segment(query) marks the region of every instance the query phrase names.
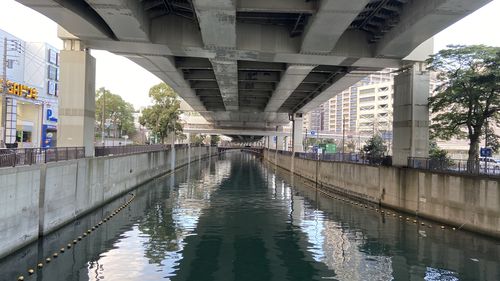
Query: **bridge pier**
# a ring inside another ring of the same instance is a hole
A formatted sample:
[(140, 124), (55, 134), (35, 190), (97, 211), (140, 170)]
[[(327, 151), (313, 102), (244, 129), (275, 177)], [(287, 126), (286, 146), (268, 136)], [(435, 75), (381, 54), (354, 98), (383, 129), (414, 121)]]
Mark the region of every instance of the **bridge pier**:
[(95, 115), (95, 74), (96, 64), (95, 59), (90, 54), (89, 50), (84, 48), (80, 40), (72, 39), (64, 39), (64, 48), (60, 53), (60, 90), (61, 94), (59, 97), (59, 117), (57, 136), (57, 147), (85, 147), (85, 153), (87, 157), (94, 156), (94, 137)]
[[(277, 135), (276, 138), (276, 149), (279, 150), (284, 150), (284, 136)], [(283, 126), (277, 126), (277, 132), (282, 132), (283, 130)]]
[(292, 125), (292, 142), (293, 152), (302, 152), (304, 151), (303, 146), (303, 134), (302, 136), (303, 128), (303, 123), (302, 114), (296, 114), (296, 115), (293, 120)]
[(426, 69), (424, 63), (416, 63), (409, 69), (396, 76), (394, 80), (393, 130), (393, 157), (392, 161), (394, 166), (408, 166), (408, 157), (428, 157), (429, 143), (429, 111), (428, 107), (429, 87), (429, 73)]
[(304, 151), (303, 146), (303, 140), (302, 136), (303, 124), (302, 113), (297, 113), (299, 114), (294, 114), (294, 116), (292, 122), (292, 150), (291, 165), (290, 170), (293, 176), (294, 170), (294, 168), (295, 152), (302, 152)]

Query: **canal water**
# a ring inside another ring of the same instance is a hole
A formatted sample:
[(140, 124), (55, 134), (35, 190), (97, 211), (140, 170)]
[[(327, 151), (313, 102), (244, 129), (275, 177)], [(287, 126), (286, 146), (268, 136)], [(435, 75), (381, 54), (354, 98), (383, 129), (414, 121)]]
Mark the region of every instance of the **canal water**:
[[(0, 261), (0, 280), (13, 281), (23, 274), (25, 280), (51, 281), (64, 280), (114, 280), (118, 281), (177, 280), (209, 281), (214, 280), (258, 281), (265, 280), (500, 280), (500, 241), (461, 231), (443, 230), (437, 224), (430, 228), (405, 220), (406, 214), (389, 215), (325, 196), (317, 192), (314, 185), (263, 163), (252, 155), (234, 151), (221, 156), (195, 162), (169, 175), (154, 180), (13, 254)], [(81, 234), (132, 198), (130, 204), (86, 237)], [(35, 270), (33, 275), (28, 274), (29, 267)], [(38, 262), (43, 264), (42, 269), (37, 269)], [(57, 258), (52, 257), (55, 252), (59, 253)]]

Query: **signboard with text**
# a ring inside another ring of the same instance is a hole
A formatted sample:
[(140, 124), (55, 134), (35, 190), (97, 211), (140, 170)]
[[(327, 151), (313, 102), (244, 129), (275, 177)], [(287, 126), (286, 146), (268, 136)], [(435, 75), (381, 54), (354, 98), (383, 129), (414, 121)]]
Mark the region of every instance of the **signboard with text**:
[(484, 148), (480, 148), (480, 156), (483, 157), (492, 157), (492, 148), (486, 147), (487, 148), (482, 147)]
[[(7, 79), (7, 93), (13, 95), (26, 98), (29, 99), (37, 99), (38, 97), (38, 91), (36, 88), (25, 85), (16, 82), (8, 81)], [(3, 81), (4, 80), (0, 79), (0, 93), (4, 91), (3, 88)]]
[(336, 153), (336, 144), (326, 144), (326, 153)]

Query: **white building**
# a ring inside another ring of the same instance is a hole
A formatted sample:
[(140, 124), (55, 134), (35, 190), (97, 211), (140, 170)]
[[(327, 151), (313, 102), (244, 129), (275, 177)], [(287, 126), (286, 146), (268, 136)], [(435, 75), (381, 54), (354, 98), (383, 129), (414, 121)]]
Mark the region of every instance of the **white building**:
[[(52, 147), (56, 145), (56, 140), (58, 104), (59, 56), (59, 50), (45, 43), (36, 43), (26, 42), (0, 29), (0, 62), (7, 61), (7, 74), (1, 73), (0, 93), (3, 92), (3, 76), (7, 76), (7, 94), (2, 100), (2, 110), (6, 111), (5, 132), (5, 141), (8, 147)], [(3, 122), (1, 122), (0, 139), (3, 147)], [(7, 46), (7, 57), (3, 56), (5, 42)]]
[(357, 108), (357, 123), (358, 125), (357, 130), (360, 134), (371, 135), (378, 133), (382, 134), (392, 132), (393, 110), (394, 87), (392, 82), (386, 82), (358, 87)]

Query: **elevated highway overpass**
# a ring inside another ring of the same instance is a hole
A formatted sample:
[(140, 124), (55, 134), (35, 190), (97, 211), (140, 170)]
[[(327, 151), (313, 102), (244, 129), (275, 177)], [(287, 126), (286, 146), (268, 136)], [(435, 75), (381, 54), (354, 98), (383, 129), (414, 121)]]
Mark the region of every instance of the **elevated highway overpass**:
[(428, 77), (422, 64), (415, 64), (431, 52), (433, 35), (489, 2), (485, 0), (468, 1), (464, 0), (308, 0), (96, 0), (16, 0), (54, 20), (62, 27), (58, 35), (64, 40), (64, 49), (61, 53), (60, 118), (58, 144), (62, 146), (93, 146), (95, 61), (89, 54), (87, 49), (102, 49), (127, 57), (157, 76), (174, 88), (186, 102), (219, 129), (248, 128), (273, 131), (292, 120), (294, 150), (301, 151), (302, 115), (373, 72), (388, 67), (404, 69), (395, 81), (394, 124), (394, 163), (404, 165), (408, 156), (426, 156), (428, 143)]

